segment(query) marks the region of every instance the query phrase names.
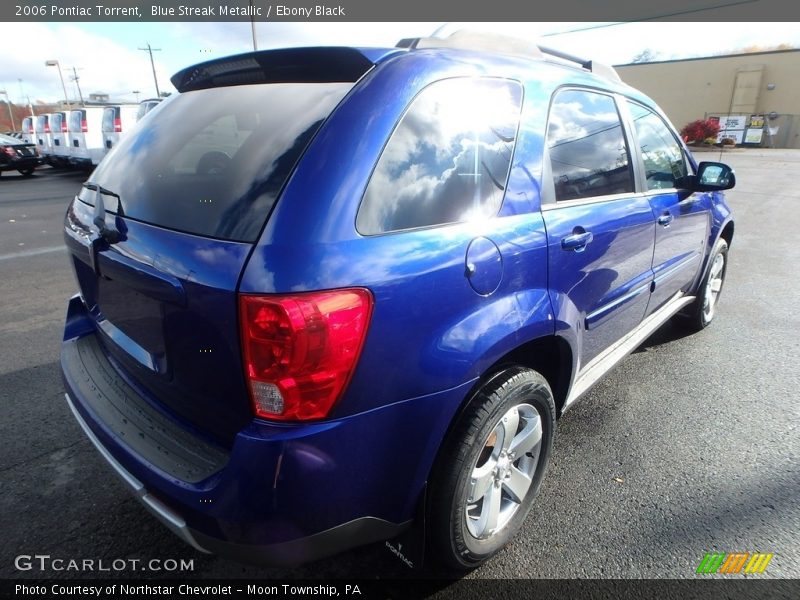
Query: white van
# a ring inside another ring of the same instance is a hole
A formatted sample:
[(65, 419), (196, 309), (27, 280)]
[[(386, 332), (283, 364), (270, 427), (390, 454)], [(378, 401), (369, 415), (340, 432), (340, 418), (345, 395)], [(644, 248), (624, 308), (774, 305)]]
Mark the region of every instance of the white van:
[(48, 163), (52, 152), (52, 138), (49, 123), (49, 114), (43, 114), (36, 117), (36, 121), (34, 127), (35, 138), (34, 142), (37, 146), (38, 153)]
[(159, 98), (143, 100), (139, 105), (136, 116), (136, 121), (140, 120), (153, 109), (158, 106), (163, 99)]
[(98, 164), (103, 157), (104, 151), (102, 128), (103, 107), (86, 107), (79, 109), (73, 110), (68, 113), (67, 123), (69, 146), (69, 159), (72, 164), (89, 167)]
[(36, 136), (34, 130), (34, 125), (35, 117), (25, 117), (22, 121), (21, 126), (21, 130), (23, 135), (23, 139), (26, 143), (33, 144), (37, 144)]
[(138, 106), (134, 105), (121, 105), (119, 106), (111, 106), (105, 108), (103, 114), (102, 125), (104, 152), (108, 152), (116, 145), (123, 135), (127, 133), (135, 126)]
[(52, 146), (51, 163), (55, 166), (68, 166), (70, 157), (69, 142), (67, 130), (67, 112), (57, 112), (49, 114), (49, 124), (51, 132)]

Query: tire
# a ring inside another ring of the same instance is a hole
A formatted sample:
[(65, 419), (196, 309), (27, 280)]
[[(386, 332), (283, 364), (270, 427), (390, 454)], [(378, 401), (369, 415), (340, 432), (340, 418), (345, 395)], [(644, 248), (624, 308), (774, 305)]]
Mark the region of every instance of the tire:
[(27, 177), (31, 176), (34, 172), (35, 168), (32, 168), (28, 167), (30, 168), (18, 169), (19, 173), (26, 177)]
[(709, 261), (709, 268), (699, 288), (697, 299), (689, 307), (685, 315), (685, 324), (693, 331), (699, 331), (710, 325), (716, 314), (716, 308), (722, 291), (728, 263), (728, 244), (724, 239), (720, 238), (715, 245)]
[(552, 392), (544, 377), (532, 369), (516, 366), (504, 370), (493, 377), (475, 394), (443, 445), (431, 478), (428, 512), (430, 556), (451, 568), (462, 570), (478, 567), (505, 546), (521, 527), (537, 494), (549, 462), (555, 431), (555, 406)]

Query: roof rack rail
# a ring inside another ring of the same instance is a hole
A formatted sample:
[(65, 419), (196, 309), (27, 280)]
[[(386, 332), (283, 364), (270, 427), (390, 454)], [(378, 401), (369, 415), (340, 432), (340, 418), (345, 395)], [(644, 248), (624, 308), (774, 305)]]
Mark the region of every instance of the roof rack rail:
[(585, 59), (551, 48), (543, 46), (539, 46), (540, 51), (545, 54), (561, 59), (565, 61), (577, 63), (582, 68), (602, 77), (615, 81), (622, 81), (615, 69), (609, 65), (589, 59)]
[(613, 67), (590, 59), (585, 59), (551, 48), (539, 45), (534, 42), (521, 38), (500, 34), (461, 29), (444, 38), (434, 37), (412, 38), (406, 38), (399, 41), (396, 47), (409, 49), (438, 48), (449, 48), (484, 51), (530, 58), (546, 59), (548, 55), (564, 61), (577, 64), (581, 68), (606, 79), (621, 82), (621, 78)]
[(437, 48), (450, 48), (491, 52), (528, 58), (542, 58), (542, 53), (534, 42), (525, 39), (494, 33), (461, 29), (445, 37), (427, 37), (402, 39), (396, 47), (412, 49)]

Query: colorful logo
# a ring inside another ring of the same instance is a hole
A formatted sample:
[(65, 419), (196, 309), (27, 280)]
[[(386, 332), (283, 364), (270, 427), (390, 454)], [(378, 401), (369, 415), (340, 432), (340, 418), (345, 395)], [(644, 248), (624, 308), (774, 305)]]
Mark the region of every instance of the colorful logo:
[(736, 574), (740, 573), (751, 574), (759, 574), (764, 572), (774, 555), (773, 553), (746, 553), (706, 553), (703, 559), (697, 568), (696, 573), (701, 574), (710, 574), (714, 573), (727, 574)]

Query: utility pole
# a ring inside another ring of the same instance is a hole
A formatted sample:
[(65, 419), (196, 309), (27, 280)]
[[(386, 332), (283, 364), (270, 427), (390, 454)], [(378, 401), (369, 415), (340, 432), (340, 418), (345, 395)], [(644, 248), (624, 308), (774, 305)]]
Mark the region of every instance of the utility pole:
[(155, 51), (161, 51), (161, 49), (155, 48), (151, 48), (149, 41), (146, 48), (138, 48), (139, 50), (146, 51), (149, 53), (153, 75), (157, 95), (160, 99), (160, 91), (158, 85), (156, 73), (154, 65), (153, 54), (151, 54)]
[(83, 98), (81, 89), (79, 83), (79, 76), (78, 76), (76, 67), (72, 66), (73, 74), (73, 80), (76, 84), (78, 91), (81, 103), (85, 108), (85, 103)]

